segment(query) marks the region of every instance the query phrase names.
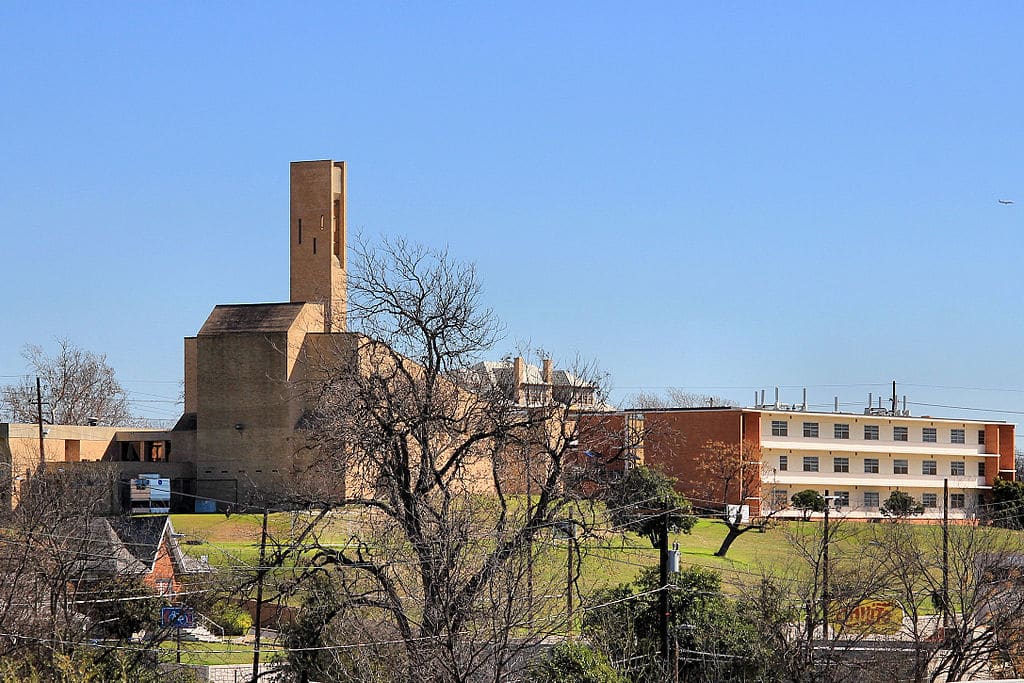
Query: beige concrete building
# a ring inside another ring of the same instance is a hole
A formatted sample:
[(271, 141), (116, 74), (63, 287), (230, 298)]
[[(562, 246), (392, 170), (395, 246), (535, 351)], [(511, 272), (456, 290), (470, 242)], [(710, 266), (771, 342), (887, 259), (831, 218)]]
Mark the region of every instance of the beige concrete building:
[(53, 471), (62, 470), (87, 472), (95, 483), (110, 489), (110, 507), (118, 508), (128, 492), (110, 484), (125, 481), (143, 472), (159, 471), (174, 482), (178, 491), (191, 492), (195, 466), (190, 462), (169, 461), (173, 453), (172, 433), (166, 430), (132, 429), (104, 426), (45, 425), (12, 423), (0, 423), (0, 496), (5, 507), (15, 503), (22, 490), (41, 469)]
[(270, 491), (309, 464), (311, 454), (296, 429), (307, 407), (305, 384), (310, 358), (341, 358), (339, 350), (354, 348), (354, 335), (346, 334), (346, 273), (345, 162), (313, 161), (291, 163), (290, 244), (290, 302), (216, 306), (196, 336), (185, 339), (185, 414), (171, 436), (176, 452), (195, 463), (195, 496), (243, 502), (259, 491)]
[(172, 479), (179, 508), (192, 500), (206, 497), (222, 501), (248, 501), (258, 490), (269, 491), (310, 462), (310, 454), (296, 428), (307, 406), (304, 387), (310, 358), (316, 358), (318, 367), (324, 362), (351, 362), (357, 335), (346, 334), (346, 183), (344, 162), (326, 160), (291, 163), (290, 240), (290, 301), (279, 303), (216, 305), (196, 336), (184, 340), (184, 414), (172, 430), (129, 430), (112, 427), (46, 426), (41, 457), (38, 425), (0, 424), (0, 461), (11, 470), (13, 482), (6, 495), (15, 495), (40, 467), (103, 470), (97, 463), (106, 463), (124, 481), (144, 471)]

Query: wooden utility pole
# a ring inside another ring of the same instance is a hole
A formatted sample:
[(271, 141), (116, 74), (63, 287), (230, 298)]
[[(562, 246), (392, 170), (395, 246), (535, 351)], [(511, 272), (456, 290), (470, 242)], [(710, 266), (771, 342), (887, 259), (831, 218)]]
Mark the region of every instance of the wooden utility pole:
[(823, 640), (828, 640), (829, 593), (829, 544), (830, 540), (829, 533), (829, 510), (830, 504), (829, 491), (825, 489), (825, 498), (823, 533), (823, 552), (822, 557), (823, 561), (822, 572), (822, 634)]
[(45, 469), (45, 458), (44, 435), (42, 410), (41, 389), (41, 382), (38, 376), (36, 378), (37, 400), (37, 410), (38, 432), (39, 447), (40, 467), (40, 475)]
[(659, 608), (660, 616), (659, 620), (661, 644), (661, 652), (666, 661), (670, 658), (669, 637), (669, 619), (670, 615), (669, 602), (669, 583), (668, 579), (669, 567), (668, 539), (669, 533), (670, 501), (665, 500), (663, 504), (662, 522), (659, 534), (660, 568), (660, 577)]
[[(533, 529), (532, 524), (527, 531), (527, 594), (528, 604), (533, 604), (534, 586), (533, 536)], [(532, 485), (532, 467), (530, 450), (524, 446), (523, 448), (526, 466), (527, 520), (533, 520)]]
[(943, 637), (945, 639), (948, 627), (949, 613), (949, 572), (948, 549), (948, 505), (949, 501), (948, 486), (948, 478), (945, 477), (943, 491), (943, 512), (942, 535), (943, 550), (942, 569), (942, 585)]
[(259, 565), (257, 569), (257, 592), (254, 624), (255, 630), (252, 675), (252, 683), (257, 683), (259, 675), (263, 597), (263, 584), (266, 571), (265, 566), (265, 556), (268, 522), (268, 510), (264, 508), (263, 512), (259, 560)]
[(566, 577), (567, 583), (567, 615), (570, 632), (572, 630), (574, 609), (573, 598), (573, 556), (575, 537), (575, 525), (572, 513), (570, 512), (568, 523), (567, 560), (567, 573)]

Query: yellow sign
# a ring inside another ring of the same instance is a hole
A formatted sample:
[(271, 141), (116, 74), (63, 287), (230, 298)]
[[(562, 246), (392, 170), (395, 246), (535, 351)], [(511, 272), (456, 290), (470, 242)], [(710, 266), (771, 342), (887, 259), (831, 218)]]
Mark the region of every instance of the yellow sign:
[(899, 606), (889, 601), (877, 600), (863, 600), (846, 615), (834, 612), (833, 617), (836, 622), (833, 627), (836, 633), (847, 631), (863, 634), (871, 633), (892, 635), (898, 633), (902, 627), (903, 621), (903, 611)]

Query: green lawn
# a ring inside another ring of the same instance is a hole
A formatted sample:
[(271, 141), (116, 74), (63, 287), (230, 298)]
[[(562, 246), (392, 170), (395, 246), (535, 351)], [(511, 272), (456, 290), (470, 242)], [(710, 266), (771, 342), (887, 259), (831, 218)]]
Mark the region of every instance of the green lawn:
[[(181, 663), (195, 665), (240, 664), (247, 664), (253, 661), (253, 650), (252, 645), (226, 642), (222, 643), (212, 643), (183, 640), (181, 644)], [(174, 639), (160, 643), (161, 654), (160, 659), (164, 662), (176, 662), (176, 644)], [(279, 654), (272, 643), (264, 643), (265, 650), (261, 654), (261, 661), (268, 662)]]
[[(800, 565), (789, 539), (795, 535), (820, 533), (818, 524), (795, 521), (780, 523), (763, 532), (752, 530), (742, 535), (733, 543), (725, 559), (713, 556), (726, 534), (726, 525), (712, 520), (700, 520), (690, 534), (672, 534), (670, 543), (679, 543), (681, 565), (709, 567), (721, 571), (726, 584), (736, 590), (757, 581), (763, 572), (785, 572)], [(261, 516), (257, 515), (190, 515), (173, 515), (176, 531), (185, 534), (186, 543), (200, 541), (199, 545), (185, 544), (186, 551), (195, 556), (206, 555), (216, 568), (242, 568), (258, 564)], [(580, 584), (584, 591), (631, 581), (644, 567), (658, 566), (658, 553), (647, 539), (633, 534), (584, 541)], [(540, 540), (538, 547), (544, 549), (543, 566), (534, 567), (539, 576), (553, 583), (566, 572), (566, 541), (549, 537)], [(879, 526), (861, 523), (844, 523), (842, 535), (831, 545), (836, 555), (855, 553)], [(333, 516), (321, 535), (321, 542), (342, 544), (349, 540), (357, 526), (342, 516)], [(288, 537), (293, 517), (279, 512), (270, 517), (271, 533), (280, 538)], [(913, 526), (913, 533), (935, 533), (935, 526)]]
[[(752, 530), (740, 536), (732, 545), (726, 558), (714, 557), (727, 531), (726, 525), (707, 519), (698, 522), (689, 534), (671, 534), (670, 545), (678, 543), (681, 565), (709, 567), (721, 572), (723, 589), (735, 595), (745, 593), (748, 587), (757, 583), (764, 573), (781, 574), (807, 571), (806, 563), (801, 561), (793, 547), (792, 539), (803, 537), (815, 544), (820, 534), (820, 524), (795, 521), (779, 523), (763, 532)], [(194, 555), (206, 554), (213, 565), (225, 569), (257, 565), (261, 517), (257, 515), (174, 515), (174, 527), (189, 540), (201, 540), (200, 545), (186, 545), (185, 550)], [(659, 554), (646, 538), (631, 534), (581, 540), (579, 591), (585, 597), (595, 590), (630, 582), (644, 569), (658, 567)], [(564, 604), (569, 544), (567, 540), (545, 535), (537, 540), (537, 558), (532, 573), (535, 590), (551, 600), (551, 609), (561, 609)], [(183, 661), (198, 663), (242, 663), (250, 661), (252, 650), (240, 645), (184, 643), (188, 652)], [(857, 558), (868, 540), (884, 528), (880, 524), (842, 523), (839, 535), (831, 546), (834, 557)], [(320, 536), (321, 543), (340, 544), (347, 542), (357, 527), (343, 516), (331, 519)], [(293, 517), (280, 513), (271, 516), (270, 525), (274, 534), (282, 538), (288, 537)], [(908, 525), (912, 533), (935, 535), (939, 530), (935, 526)], [(161, 646), (173, 653), (174, 642), (170, 641)]]
[[(735, 541), (725, 559), (713, 557), (726, 533), (726, 527), (716, 521), (700, 520), (690, 534), (673, 534), (669, 542), (679, 544), (681, 564), (705, 566), (751, 580), (765, 568), (778, 570), (792, 562), (792, 551), (781, 526), (772, 528), (765, 533), (750, 531)], [(185, 536), (185, 550), (194, 556), (206, 555), (213, 566), (224, 568), (242, 568), (258, 564), (261, 516), (253, 515), (186, 514), (173, 516), (174, 528)], [(609, 586), (631, 581), (643, 567), (658, 566), (658, 553), (647, 539), (633, 534), (584, 541), (581, 583), (587, 589)], [(351, 536), (354, 527), (342, 517), (332, 517), (320, 539), (327, 543), (345, 543)], [(550, 569), (553, 575), (563, 576), (565, 569), (564, 540), (546, 539), (547, 556), (544, 561), (553, 565)], [(292, 521), (291, 514), (279, 513), (270, 516), (271, 535), (281, 538), (288, 537)], [(788, 524), (788, 528), (813, 530), (815, 525)]]

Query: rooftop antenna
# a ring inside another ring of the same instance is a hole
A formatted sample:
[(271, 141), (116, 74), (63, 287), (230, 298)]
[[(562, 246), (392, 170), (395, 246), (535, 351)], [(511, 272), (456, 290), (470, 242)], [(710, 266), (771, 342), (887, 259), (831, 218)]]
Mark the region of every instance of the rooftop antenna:
[(838, 396), (834, 396), (834, 412), (837, 413), (839, 412), (839, 405)]

